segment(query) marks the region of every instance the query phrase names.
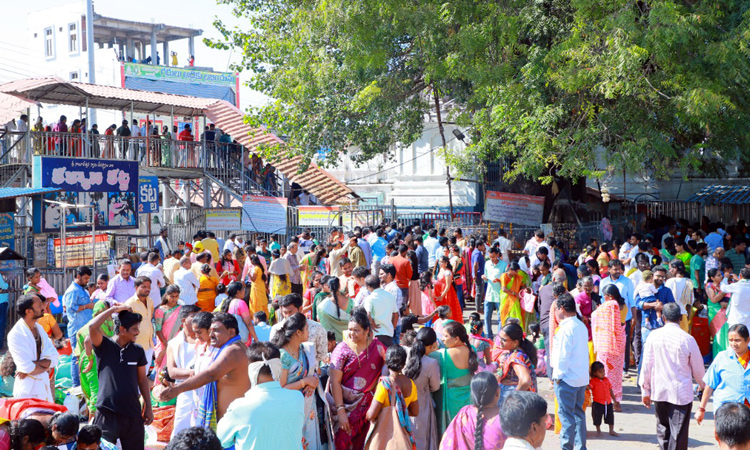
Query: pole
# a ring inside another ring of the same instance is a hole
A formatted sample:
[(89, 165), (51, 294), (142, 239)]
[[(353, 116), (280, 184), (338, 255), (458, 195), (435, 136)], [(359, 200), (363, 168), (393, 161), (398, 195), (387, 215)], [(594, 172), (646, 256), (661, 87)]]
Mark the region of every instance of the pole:
[[(96, 70), (95, 59), (94, 24), (93, 23), (94, 19), (93, 4), (93, 0), (87, 0), (86, 21), (87, 48), (88, 64), (88, 82), (91, 84), (95, 84), (95, 72)], [(87, 110), (87, 118), (90, 118), (89, 125), (96, 122), (96, 114), (92, 111), (90, 116)]]
[(61, 205), (60, 207), (62, 211), (61, 232), (61, 265), (64, 273), (65, 272), (66, 254), (66, 247), (65, 243), (66, 233), (66, 216), (67, 216), (66, 212), (68, 208)]
[(439, 97), (437, 91), (433, 85), (433, 91), (439, 132), (442, 140), (442, 144), (446, 168), (446, 175), (449, 199), (449, 203), (450, 221), (453, 222), (453, 212), (452, 189), (452, 181), (450, 173), (450, 169), (446, 155), (447, 155), (447, 143), (445, 137), (443, 125), (441, 117), (441, 113)]
[(95, 230), (96, 224), (96, 210), (92, 206), (91, 210), (92, 232), (92, 259), (93, 273), (96, 273), (97, 266), (96, 249), (96, 234)]

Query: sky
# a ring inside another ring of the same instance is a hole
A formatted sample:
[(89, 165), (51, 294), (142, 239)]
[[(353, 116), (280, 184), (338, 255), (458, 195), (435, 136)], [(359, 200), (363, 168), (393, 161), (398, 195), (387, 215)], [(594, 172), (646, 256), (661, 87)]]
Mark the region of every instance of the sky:
[[(205, 38), (217, 38), (221, 36), (212, 23), (217, 16), (230, 26), (240, 25), (240, 21), (232, 15), (230, 6), (216, 4), (214, 0), (130, 0), (126, 1), (101, 0), (93, 2), (95, 13), (108, 17), (115, 17), (133, 21), (162, 23), (170, 25), (201, 29)], [(4, 14), (0, 14), (0, 82), (27, 77), (48, 75), (42, 66), (29, 63), (26, 55), (28, 43), (27, 16), (32, 12), (71, 3), (71, 0), (34, 0), (27, 2), (14, 1)], [(239, 63), (242, 57), (236, 52), (212, 49), (207, 47), (200, 38), (196, 38), (195, 43), (196, 66), (211, 67), (216, 71), (226, 71), (230, 63)], [(267, 97), (243, 85), (248, 77), (247, 73), (240, 73), (240, 103), (243, 110), (250, 106), (258, 106), (268, 101)], [(181, 66), (185, 64), (184, 59), (188, 53), (187, 40), (170, 42), (170, 51), (177, 51)]]

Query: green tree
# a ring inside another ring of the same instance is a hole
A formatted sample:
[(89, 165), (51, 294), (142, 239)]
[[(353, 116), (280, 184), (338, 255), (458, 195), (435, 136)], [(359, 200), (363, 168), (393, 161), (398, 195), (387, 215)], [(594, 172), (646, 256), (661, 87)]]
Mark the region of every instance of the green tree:
[(425, 113), (436, 108), (435, 100), (452, 99), (456, 105), (447, 117), (468, 129), (471, 145), (460, 155), (445, 155), (461, 174), (482, 172), (484, 163), (507, 157), (513, 162), (508, 179), (520, 176), (549, 182), (554, 175), (573, 179), (613, 168), (650, 171), (662, 177), (678, 166), (690, 172), (721, 171), (721, 160), (743, 156), (750, 139), (750, 104), (748, 98), (750, 2), (735, 0), (688, 1), (564, 0), (434, 1), (373, 0), (353, 1), (219, 0), (234, 6), (234, 14), (247, 20), (247, 29), (228, 29), (220, 19), (214, 23), (226, 39), (209, 43), (217, 47), (237, 47), (244, 53), (241, 68), (252, 70), (250, 86), (276, 99), (271, 105), (250, 111), (249, 121), (264, 124), (286, 137), (290, 147), (308, 161), (322, 148), (335, 160), (351, 146), (360, 147), (360, 161), (386, 152), (393, 143), (411, 144), (422, 132)]

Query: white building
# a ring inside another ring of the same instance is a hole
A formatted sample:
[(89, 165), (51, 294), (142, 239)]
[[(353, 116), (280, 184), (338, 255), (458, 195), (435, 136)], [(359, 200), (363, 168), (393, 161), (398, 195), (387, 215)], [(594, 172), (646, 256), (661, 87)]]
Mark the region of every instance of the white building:
[[(409, 146), (398, 145), (388, 151), (391, 158), (379, 156), (357, 167), (348, 155), (343, 157), (336, 167), (328, 169), (331, 174), (345, 183), (359, 195), (369, 202), (390, 205), (392, 201), (398, 207), (419, 207), (425, 210), (440, 209), (447, 212), (449, 205), (449, 198), (445, 159), (441, 156), (442, 148), (442, 141), (435, 118), (432, 117), (424, 123), (424, 131), (421, 137)], [(453, 210), (472, 210), (477, 204), (480, 194), (476, 183), (453, 180), (452, 184)], [(460, 152), (465, 148), (465, 144), (454, 137), (453, 130), (458, 128), (454, 125), (444, 124), (444, 131), (449, 151)], [(352, 149), (349, 154), (356, 154), (357, 149)], [(451, 175), (455, 177), (454, 171)]]
[[(43, 68), (39, 76), (54, 75), (65, 80), (114, 86), (123, 86), (125, 76), (120, 59), (136, 58), (140, 62), (150, 57), (155, 61), (159, 56), (161, 65), (170, 65), (169, 43), (176, 40), (188, 39), (189, 54), (194, 54), (194, 38), (201, 35), (203, 31), (155, 23), (137, 22), (102, 16), (94, 12), (93, 26), (95, 70), (90, 74), (89, 67), (87, 36), (87, 0), (79, 0), (71, 3), (28, 13), (27, 42), (28, 62), (30, 66)], [(76, 108), (59, 105), (48, 105), (41, 111), (46, 123), (55, 123), (62, 113), (71, 117), (86, 116)], [(122, 113), (115, 111), (97, 111), (100, 130), (112, 123), (120, 124)], [(181, 60), (184, 65), (187, 60), (187, 55), (182, 55)]]

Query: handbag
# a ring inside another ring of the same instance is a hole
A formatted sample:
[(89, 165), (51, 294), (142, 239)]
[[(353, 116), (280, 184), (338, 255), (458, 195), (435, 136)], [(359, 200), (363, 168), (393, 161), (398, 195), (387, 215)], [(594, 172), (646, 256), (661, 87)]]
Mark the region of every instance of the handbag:
[(370, 429), (364, 448), (366, 450), (407, 450), (413, 448), (408, 432), (401, 425), (398, 416), (398, 412), (396, 406), (396, 395), (394, 391), (398, 389), (396, 385), (394, 388), (389, 390), (389, 398), (390, 406), (382, 408), (374, 425)]
[(534, 311), (537, 298), (538, 297), (531, 292), (525, 290), (521, 296), (521, 309), (526, 312), (529, 313), (535, 312)]

